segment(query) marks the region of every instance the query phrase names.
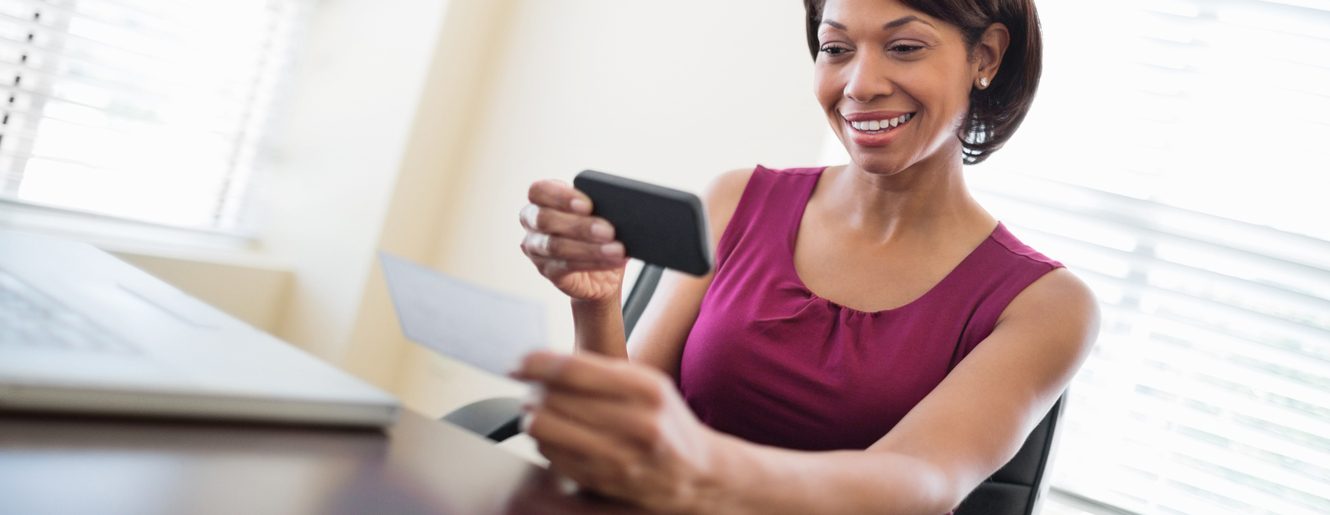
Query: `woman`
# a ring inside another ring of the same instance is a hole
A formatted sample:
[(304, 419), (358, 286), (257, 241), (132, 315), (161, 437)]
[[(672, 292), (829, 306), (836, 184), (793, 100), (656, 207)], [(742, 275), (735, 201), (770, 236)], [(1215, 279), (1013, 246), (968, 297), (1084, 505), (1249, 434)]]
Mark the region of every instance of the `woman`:
[(1031, 0), (806, 0), (810, 49), (815, 57), (815, 94), (853, 162), (823, 169), (733, 171), (718, 178), (704, 194), (719, 259), (714, 274), (700, 279), (667, 273), (627, 345), (619, 309), (625, 254), (607, 221), (590, 216), (590, 199), (566, 185), (548, 180), (534, 184), (521, 218), (529, 233), (521, 246), (539, 270), (572, 299), (578, 355), (532, 354), (513, 376), (544, 385), (544, 398), (529, 407), (527, 430), (556, 469), (591, 490), (666, 512), (767, 513), (945, 513), (1011, 457), (1065, 387), (1089, 351), (1096, 331), (1097, 310), (1090, 291), (1063, 267), (1022, 244), (971, 198), (963, 182), (962, 164), (980, 162), (1009, 139), (1028, 109), (1041, 71), (1038, 23)]

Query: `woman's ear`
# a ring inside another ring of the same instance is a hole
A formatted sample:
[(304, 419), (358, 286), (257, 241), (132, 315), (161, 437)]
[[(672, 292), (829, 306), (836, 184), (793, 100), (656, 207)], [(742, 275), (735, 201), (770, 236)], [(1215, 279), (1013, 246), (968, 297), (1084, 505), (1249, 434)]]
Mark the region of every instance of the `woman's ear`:
[(1010, 43), (1010, 34), (1006, 26), (1001, 23), (993, 23), (987, 27), (976, 44), (973, 53), (973, 84), (980, 89), (986, 89), (992, 82), (997, 73), (1004, 54)]

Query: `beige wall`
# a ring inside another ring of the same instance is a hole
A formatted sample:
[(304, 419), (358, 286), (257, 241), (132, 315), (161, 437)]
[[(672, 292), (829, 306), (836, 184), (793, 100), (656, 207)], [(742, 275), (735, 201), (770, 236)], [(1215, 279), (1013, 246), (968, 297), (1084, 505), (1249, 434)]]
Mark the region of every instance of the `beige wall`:
[[(569, 180), (580, 170), (590, 168), (697, 191), (720, 171), (762, 163), (774, 166), (811, 165), (820, 155), (824, 123), (811, 94), (811, 66), (802, 35), (802, 8), (798, 2), (673, 0), (668, 2), (556, 1), (522, 1), (512, 15), (505, 52), (491, 56), (498, 62), (488, 104), (474, 130), (478, 132), (462, 185), (450, 199), (461, 207), (446, 226), (430, 265), (510, 293), (538, 298), (548, 305), (550, 340), (558, 348), (571, 349), (572, 326), (566, 301), (539, 276), (516, 248), (523, 233), (515, 220), (531, 181), (551, 177)], [(470, 374), (440, 375), (428, 359), (403, 362), (403, 374), (428, 391), (450, 392), (438, 400), (442, 405), (467, 396)]]
[(447, 0), (329, 0), (314, 2), (305, 39), (288, 87), (283, 93), (260, 165), (263, 225), (258, 251), (292, 270), (293, 281), (276, 335), (333, 362), (345, 362), (348, 342), (360, 312), (366, 281), (374, 271), (374, 250), (380, 238), (417, 114), (448, 4)]
[[(387, 2), (416, 14), (390, 37), (372, 52), (354, 48), (370, 39), (361, 24), (388, 23), (378, 2), (342, 0), (320, 2), (293, 101), (276, 136), (269, 223), (261, 250), (290, 271), (290, 286), (273, 308), (276, 334), (401, 395), (408, 405), (433, 416), (476, 398), (522, 392), (521, 385), (483, 375), (403, 341), (373, 256), (379, 247), (486, 286), (545, 302), (553, 347), (571, 347), (571, 324), (566, 301), (535, 272), (516, 247), (522, 233), (515, 219), (530, 181), (548, 177), (567, 179), (587, 167), (698, 192), (716, 174), (737, 167), (813, 165), (823, 156), (826, 126), (811, 93), (811, 63), (803, 38), (801, 5), (796, 1), (738, 0), (625, 2), (610, 0), (445, 0)], [(195, 281), (183, 289), (219, 286), (220, 282)], [(195, 290), (206, 299), (225, 296)], [(177, 266), (169, 278), (182, 280)]]
[(289, 270), (252, 264), (238, 264), (125, 251), (112, 251), (114, 255), (141, 269), (148, 271), (159, 278), (244, 321), (255, 327), (274, 334), (280, 325), (289, 297), (292, 275)]

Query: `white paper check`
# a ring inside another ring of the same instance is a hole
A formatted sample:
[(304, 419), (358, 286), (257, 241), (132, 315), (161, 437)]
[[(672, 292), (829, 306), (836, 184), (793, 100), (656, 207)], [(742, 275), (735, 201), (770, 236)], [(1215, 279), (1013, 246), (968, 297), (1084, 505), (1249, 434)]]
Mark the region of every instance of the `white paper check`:
[(380, 251), (379, 256), (402, 330), (407, 339), (447, 356), (499, 375), (504, 375), (517, 366), (526, 354), (547, 347), (543, 305), (536, 302), (504, 295), (462, 281), (426, 267)]

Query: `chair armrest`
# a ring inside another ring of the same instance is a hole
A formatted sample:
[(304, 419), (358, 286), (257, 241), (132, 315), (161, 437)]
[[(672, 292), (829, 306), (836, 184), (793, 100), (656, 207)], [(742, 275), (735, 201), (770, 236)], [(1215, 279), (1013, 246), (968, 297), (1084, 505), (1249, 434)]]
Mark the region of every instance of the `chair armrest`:
[(478, 401), (459, 408), (443, 416), (443, 420), (496, 442), (501, 442), (521, 432), (520, 427), (523, 399), (511, 397), (501, 397)]

